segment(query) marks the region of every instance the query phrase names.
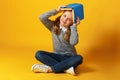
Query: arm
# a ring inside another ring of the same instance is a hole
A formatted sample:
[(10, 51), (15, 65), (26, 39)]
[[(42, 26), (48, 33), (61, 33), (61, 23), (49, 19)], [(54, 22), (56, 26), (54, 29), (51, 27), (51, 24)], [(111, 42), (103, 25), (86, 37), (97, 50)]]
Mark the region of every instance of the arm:
[(70, 42), (71, 45), (76, 45), (78, 42), (79, 41), (78, 38), (77, 28), (76, 28), (79, 23), (80, 25), (80, 20), (78, 16), (77, 18), (77, 23), (72, 25), (73, 26), (70, 26), (71, 29)]
[(39, 18), (41, 21), (45, 26), (45, 27), (51, 31), (54, 24), (54, 22), (48, 19), (49, 17), (55, 15), (57, 12), (57, 10), (52, 10), (50, 11), (45, 13), (41, 15), (40, 16)]
[(78, 35), (76, 27), (76, 24), (72, 24), (74, 25), (70, 27), (71, 29), (70, 42), (71, 45), (76, 45), (78, 42)]

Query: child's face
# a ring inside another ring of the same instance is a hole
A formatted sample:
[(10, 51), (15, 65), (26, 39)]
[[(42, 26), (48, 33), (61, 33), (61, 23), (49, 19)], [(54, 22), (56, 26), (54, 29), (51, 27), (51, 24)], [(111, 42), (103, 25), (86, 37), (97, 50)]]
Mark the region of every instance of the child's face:
[(61, 17), (60, 18), (60, 25), (66, 27), (68, 27), (73, 24), (73, 22), (72, 11), (65, 11)]

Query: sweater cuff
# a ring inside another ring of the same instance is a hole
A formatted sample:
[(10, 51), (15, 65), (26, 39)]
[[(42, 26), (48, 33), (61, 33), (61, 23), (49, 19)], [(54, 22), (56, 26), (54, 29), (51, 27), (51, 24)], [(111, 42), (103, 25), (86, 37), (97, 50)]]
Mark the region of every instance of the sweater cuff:
[(78, 25), (74, 24), (71, 26), (71, 31), (77, 31), (77, 30), (76, 26)]
[(57, 11), (58, 10), (54, 9), (49, 12), (53, 13), (54, 16), (57, 12)]

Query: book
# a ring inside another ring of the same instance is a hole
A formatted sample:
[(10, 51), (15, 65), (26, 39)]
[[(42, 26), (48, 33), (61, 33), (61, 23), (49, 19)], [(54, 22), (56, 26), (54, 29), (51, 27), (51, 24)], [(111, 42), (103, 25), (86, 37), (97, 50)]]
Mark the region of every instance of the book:
[(72, 10), (73, 18), (73, 22), (76, 23), (77, 21), (76, 20), (78, 16), (80, 19), (80, 20), (84, 19), (84, 14), (83, 5), (78, 3), (71, 3), (73, 4), (69, 4), (64, 7), (61, 7), (61, 10)]

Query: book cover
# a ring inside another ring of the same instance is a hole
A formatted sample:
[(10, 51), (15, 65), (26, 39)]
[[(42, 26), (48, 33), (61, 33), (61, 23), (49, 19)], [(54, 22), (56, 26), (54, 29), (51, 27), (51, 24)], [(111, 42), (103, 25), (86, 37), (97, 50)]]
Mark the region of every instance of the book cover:
[(69, 4), (65, 6), (67, 7), (62, 7), (61, 10), (72, 10), (73, 16), (73, 22), (76, 23), (77, 16), (78, 18), (79, 16), (80, 20), (84, 19), (84, 14), (83, 5), (78, 3), (72, 3), (74, 4)]

